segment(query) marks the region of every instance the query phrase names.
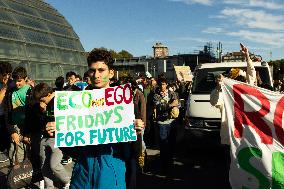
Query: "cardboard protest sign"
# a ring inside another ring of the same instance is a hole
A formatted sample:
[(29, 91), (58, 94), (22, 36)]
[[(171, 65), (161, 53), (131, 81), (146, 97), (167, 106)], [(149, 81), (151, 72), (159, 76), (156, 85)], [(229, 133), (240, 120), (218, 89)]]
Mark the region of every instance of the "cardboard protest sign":
[(137, 140), (136, 132), (134, 128), (134, 118), (135, 120), (134, 110), (132, 90), (130, 84), (103, 89), (99, 89), (80, 91), (56, 91), (55, 96), (55, 102), (54, 109), (56, 126), (55, 141), (55, 147), (66, 147), (105, 144), (132, 141)]
[(176, 72), (176, 76), (179, 81), (192, 81), (192, 77), (190, 67), (188, 66), (174, 66), (175, 72)]
[(228, 79), (224, 79), (224, 85), (222, 86), (227, 122), (229, 129), (231, 152), (230, 182), (233, 189), (238, 189), (249, 188), (253, 189), (260, 188), (264, 189), (268, 188), (277, 189), (284, 188), (284, 137), (283, 122), (284, 100), (284, 95), (236, 81)]

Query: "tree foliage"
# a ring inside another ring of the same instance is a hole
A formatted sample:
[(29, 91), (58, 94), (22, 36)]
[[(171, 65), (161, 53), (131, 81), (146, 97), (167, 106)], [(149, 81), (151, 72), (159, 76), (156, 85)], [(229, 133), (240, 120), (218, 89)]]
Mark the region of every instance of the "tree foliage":
[(116, 52), (116, 51), (112, 49), (108, 49), (104, 47), (100, 47), (99, 49), (109, 50), (114, 58), (133, 58), (133, 55), (129, 52), (125, 50), (121, 50), (120, 52)]
[(283, 74), (284, 76), (284, 59), (280, 59), (282, 60), (278, 60), (272, 61), (271, 60), (270, 65), (273, 65), (273, 79), (279, 79)]

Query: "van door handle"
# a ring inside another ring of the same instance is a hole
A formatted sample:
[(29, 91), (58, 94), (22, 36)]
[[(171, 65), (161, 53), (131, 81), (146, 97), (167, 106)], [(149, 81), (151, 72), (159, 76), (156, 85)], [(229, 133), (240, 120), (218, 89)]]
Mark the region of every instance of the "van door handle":
[(210, 100), (193, 100), (196, 102), (210, 102)]

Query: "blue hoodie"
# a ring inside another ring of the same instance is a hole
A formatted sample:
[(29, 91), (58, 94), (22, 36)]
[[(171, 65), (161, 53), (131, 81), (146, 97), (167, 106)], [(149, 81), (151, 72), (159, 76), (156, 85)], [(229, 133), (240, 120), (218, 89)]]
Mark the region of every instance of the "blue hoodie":
[(106, 144), (94, 146), (88, 146), (80, 147), (80, 154), (74, 167), (71, 180), (70, 189), (125, 189), (126, 187), (125, 175), (126, 169), (125, 161), (126, 157), (129, 152), (127, 152), (128, 147), (128, 143), (118, 143), (116, 144)]

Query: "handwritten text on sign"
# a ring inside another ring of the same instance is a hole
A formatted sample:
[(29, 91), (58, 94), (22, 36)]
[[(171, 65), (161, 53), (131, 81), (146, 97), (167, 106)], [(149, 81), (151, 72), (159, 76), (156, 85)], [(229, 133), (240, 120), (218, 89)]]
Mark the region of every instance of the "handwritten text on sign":
[(55, 111), (56, 131), (55, 138), (56, 143), (55, 146), (60, 147), (65, 147), (80, 146), (113, 143), (132, 141), (137, 140), (136, 133), (134, 129), (133, 121), (135, 118), (132, 91), (130, 84), (103, 89), (99, 89), (80, 91), (56, 91), (55, 96), (55, 103), (54, 107)]

